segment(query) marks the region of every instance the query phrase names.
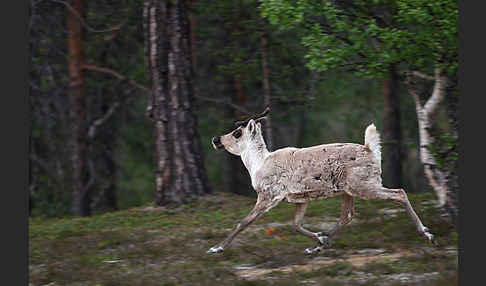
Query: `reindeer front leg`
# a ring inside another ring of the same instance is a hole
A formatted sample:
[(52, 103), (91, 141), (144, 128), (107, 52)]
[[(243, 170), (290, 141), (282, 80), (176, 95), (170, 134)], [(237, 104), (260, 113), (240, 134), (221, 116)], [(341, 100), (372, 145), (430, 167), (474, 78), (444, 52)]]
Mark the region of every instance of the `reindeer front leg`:
[(215, 246), (211, 248), (206, 252), (210, 254), (222, 252), (232, 241), (236, 236), (236, 235), (242, 231), (250, 224), (267, 211), (277, 205), (279, 201), (272, 200), (259, 194), (257, 201), (254, 207), (246, 217), (236, 226), (225, 240)]

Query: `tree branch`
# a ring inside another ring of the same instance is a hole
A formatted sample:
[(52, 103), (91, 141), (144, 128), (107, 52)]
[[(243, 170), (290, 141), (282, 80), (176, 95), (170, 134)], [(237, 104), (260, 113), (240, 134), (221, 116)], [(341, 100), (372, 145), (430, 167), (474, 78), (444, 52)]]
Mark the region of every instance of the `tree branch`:
[(419, 121), (419, 122), (424, 120), (426, 115), (424, 111), (424, 109), (420, 101), (420, 99), (415, 89), (415, 87), (412, 80), (412, 76), (411, 72), (407, 72), (405, 76), (405, 83), (406, 83), (409, 94), (415, 102), (417, 117)]
[(58, 0), (50, 0), (53, 2), (59, 3), (65, 5), (75, 17), (79, 20), (83, 27), (87, 29), (88, 31), (96, 33), (102, 33), (116, 31), (120, 30), (120, 29), (123, 24), (123, 23), (116, 26), (112, 28), (103, 30), (97, 30), (92, 28), (86, 23), (75, 9), (68, 3), (64, 1)]
[(151, 90), (146, 87), (141, 85), (137, 83), (133, 80), (127, 78), (127, 77), (120, 74), (111, 69), (100, 67), (93, 65), (86, 65), (86, 64), (82, 66), (82, 69), (104, 73), (109, 74), (118, 79), (121, 81), (126, 81), (133, 86), (147, 93), (151, 93)]
[(196, 98), (205, 101), (221, 104), (226, 105), (232, 108), (245, 114), (245, 115), (249, 115), (252, 113), (240, 106), (232, 103), (226, 100), (220, 100), (206, 97), (199, 95), (198, 95), (194, 97)]
[(89, 128), (88, 135), (89, 138), (91, 139), (95, 137), (96, 133), (98, 127), (104, 123), (113, 115), (116, 110), (120, 105), (120, 101), (116, 101), (108, 110), (103, 116), (93, 122)]
[(433, 80), (436, 79), (432, 76), (427, 75), (418, 71), (412, 71), (411, 74), (412, 75), (416, 77), (428, 80)]
[[(134, 81), (120, 74), (113, 70), (106, 68), (100, 67), (93, 65), (88, 65), (84, 64), (82, 68), (87, 70), (99, 72), (109, 74), (121, 81), (126, 81), (133, 86), (147, 93), (151, 94), (152, 92), (150, 89), (137, 83)], [(205, 97), (200, 95), (196, 95), (195, 98), (205, 101), (226, 105), (247, 115), (252, 113), (242, 107), (225, 100), (221, 100)]]
[(427, 115), (430, 119), (435, 113), (438, 107), (440, 102), (443, 100), (447, 81), (446, 77), (441, 72), (440, 68), (436, 67), (435, 70), (435, 82), (433, 91), (432, 95), (427, 101), (424, 106), (424, 109), (427, 114)]

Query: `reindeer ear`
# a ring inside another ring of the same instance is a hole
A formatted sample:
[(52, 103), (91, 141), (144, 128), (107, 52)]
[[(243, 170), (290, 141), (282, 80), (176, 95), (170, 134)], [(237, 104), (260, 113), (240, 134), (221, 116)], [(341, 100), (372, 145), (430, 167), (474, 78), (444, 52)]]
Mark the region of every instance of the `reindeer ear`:
[(256, 124), (256, 131), (261, 133), (261, 124), (262, 123), (258, 122)]
[(248, 122), (247, 129), (249, 132), (249, 133), (253, 135), (254, 134), (255, 134), (256, 129), (255, 125), (255, 121), (252, 119)]

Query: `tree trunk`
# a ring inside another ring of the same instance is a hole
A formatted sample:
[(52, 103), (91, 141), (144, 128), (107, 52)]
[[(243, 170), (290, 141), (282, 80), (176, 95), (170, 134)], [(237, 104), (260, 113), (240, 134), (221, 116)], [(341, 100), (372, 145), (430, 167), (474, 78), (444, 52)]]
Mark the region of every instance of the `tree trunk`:
[[(223, 191), (227, 192), (238, 193), (238, 173), (236, 164), (239, 159), (238, 157), (233, 155), (228, 152), (223, 152), (221, 159), (221, 179)], [(234, 120), (236, 113), (230, 106), (226, 106), (224, 115), (225, 119)], [(225, 94), (233, 95), (233, 81), (228, 79), (228, 84), (224, 85), (228, 87), (226, 87)]]
[(394, 70), (390, 70), (389, 74), (384, 80), (383, 85), (384, 107), (384, 131), (383, 135), (384, 139), (384, 156), (383, 160), (384, 166), (384, 185), (391, 188), (398, 188), (402, 187), (402, 182), (401, 178), (402, 170), (401, 165), (402, 161), (401, 142), (400, 105), (400, 99), (398, 89), (398, 77)]
[(156, 152), (157, 156), (156, 177), (156, 205), (180, 204), (187, 201), (190, 197), (205, 194), (211, 192), (205, 169), (202, 154), (202, 149), (197, 128), (197, 118), (192, 108), (194, 88), (192, 83), (193, 77), (190, 34), (190, 30), (187, 13), (184, 1), (146, 1), (144, 9), (144, 19), (146, 23), (146, 48), (153, 96), (153, 107), (156, 137)]
[[(244, 165), (239, 157), (233, 155), (226, 152), (229, 161), (230, 169), (233, 174), (230, 178), (233, 179), (232, 185), (230, 186), (229, 190), (234, 193), (241, 195), (248, 196), (254, 195), (253, 189), (251, 185), (251, 180)], [(240, 106), (244, 106), (247, 99), (247, 96), (243, 88), (243, 84), (245, 76), (241, 74), (234, 75), (233, 79), (234, 86), (234, 90), (233, 94), (235, 95), (235, 101), (236, 105)], [(243, 114), (240, 112), (235, 110), (232, 118), (240, 118)], [(236, 46), (236, 50), (240, 47)]]
[[(70, 116), (71, 126), (71, 155), (72, 177), (72, 210), (74, 215), (81, 216), (87, 216), (91, 214), (89, 193), (85, 185), (87, 178), (86, 149), (86, 144), (85, 140), (86, 134), (86, 99), (84, 95), (84, 80), (82, 68), (84, 57), (82, 27), (80, 21), (74, 13), (68, 9), (68, 17), (67, 21), (68, 31), (68, 51), (69, 55), (68, 60), (70, 81), (69, 86), (69, 94), (71, 102)], [(83, 0), (75, 0), (70, 2), (74, 9), (79, 16), (83, 15)]]
[[(255, 194), (253, 190), (251, 185), (251, 181), (248, 175), (247, 176), (247, 171), (241, 160), (238, 156), (233, 155), (228, 152), (224, 152), (222, 159), (221, 177), (222, 184), (224, 191), (234, 193), (239, 195), (250, 196)], [(231, 107), (226, 107), (226, 118), (233, 120), (242, 114), (240, 114)], [(234, 88), (230, 88), (233, 90), (228, 92), (228, 94), (236, 95)], [(243, 104), (243, 101), (237, 101), (237, 104)], [(236, 85), (233, 81), (231, 81), (233, 86)]]
[[(271, 99), (270, 78), (269, 80), (270, 75), (270, 71), (268, 61), (268, 34), (266, 30), (266, 26), (264, 23), (263, 31), (261, 34), (261, 48), (262, 60), (263, 82), (263, 89), (264, 103), (265, 107), (271, 106)], [(265, 120), (264, 127), (265, 133), (264, 131), (265, 140), (268, 150), (271, 151), (273, 150), (273, 137), (271, 116), (267, 114), (267, 119)]]
[[(225, 191), (246, 196), (250, 196), (254, 194), (249, 176), (247, 175), (247, 171), (240, 158), (225, 151), (222, 158), (222, 172), (221, 172), (223, 187)], [(226, 83), (226, 92), (231, 98), (229, 100), (237, 106), (244, 106), (247, 99), (247, 95), (244, 90), (244, 86), (246, 78), (245, 73), (239, 70), (234, 70), (228, 77)], [(238, 24), (242, 19), (240, 14), (236, 14), (232, 20), (232, 24), (230, 29), (225, 29), (225, 34), (224, 41), (226, 45), (233, 47), (233, 53), (236, 55), (240, 53), (240, 45), (238, 36), (235, 36), (234, 33), (238, 34), (242, 33), (242, 29)], [(227, 109), (226, 118), (230, 118), (233, 122), (236, 118), (240, 118), (244, 113), (234, 109)], [(229, 127), (234, 129), (234, 126)]]
[[(457, 76), (450, 79), (451, 84), (447, 87), (445, 96), (446, 98), (446, 105), (449, 122), (451, 129), (451, 133), (455, 141), (454, 151), (458, 152), (459, 148), (459, 113), (459, 98), (458, 81)], [(458, 216), (458, 203), (459, 181), (458, 173), (460, 160), (456, 159), (451, 167), (448, 178), (448, 189), (449, 191), (447, 195), (447, 210), (449, 215), (452, 219), (456, 220)]]
[[(238, 156), (233, 155), (228, 152), (224, 152), (222, 159), (222, 165), (221, 179), (224, 191), (246, 196), (254, 195), (251, 185), (251, 182), (246, 169), (241, 160)], [(226, 94), (230, 94), (232, 102), (239, 106), (244, 106), (247, 96), (243, 89), (243, 75), (237, 74), (228, 78), (228, 81)], [(239, 118), (244, 114), (228, 106), (226, 110), (226, 117), (233, 121), (235, 118)]]
[[(193, 12), (189, 14), (190, 30), (191, 47), (191, 51), (193, 68), (195, 69), (197, 65), (196, 48), (196, 35), (197, 21), (196, 16), (194, 12)], [(196, 10), (197, 4), (197, 0), (190, 0), (190, 6), (192, 11)]]
[(118, 168), (116, 158), (116, 147), (117, 143), (118, 129), (117, 122), (113, 122), (111, 126), (110, 125), (111, 132), (103, 135), (101, 139), (103, 143), (104, 147), (102, 158), (106, 170), (108, 185), (103, 191), (103, 207), (109, 210), (118, 210), (118, 202), (117, 195), (118, 189), (117, 178)]
[(415, 102), (418, 122), (420, 146), (420, 158), (423, 165), (425, 175), (430, 185), (436, 193), (438, 200), (438, 207), (441, 209), (448, 209), (447, 213), (454, 220), (457, 213), (457, 206), (453, 196), (450, 192), (448, 182), (449, 172), (439, 167), (434, 156), (430, 148), (434, 143), (434, 139), (430, 132), (433, 123), (434, 117), (438, 109), (439, 105), (443, 100), (448, 82), (447, 78), (437, 66), (436, 66), (434, 80), (435, 82), (432, 94), (423, 106), (414, 86), (409, 77), (408, 84), (409, 92)]

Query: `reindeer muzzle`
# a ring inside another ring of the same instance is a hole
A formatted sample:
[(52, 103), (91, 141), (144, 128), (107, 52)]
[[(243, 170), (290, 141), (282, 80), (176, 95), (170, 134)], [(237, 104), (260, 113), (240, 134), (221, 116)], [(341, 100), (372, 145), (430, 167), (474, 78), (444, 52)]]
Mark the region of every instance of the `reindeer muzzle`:
[(219, 149), (224, 148), (223, 144), (221, 142), (221, 137), (219, 136), (217, 136), (212, 138), (212, 144), (215, 149)]

